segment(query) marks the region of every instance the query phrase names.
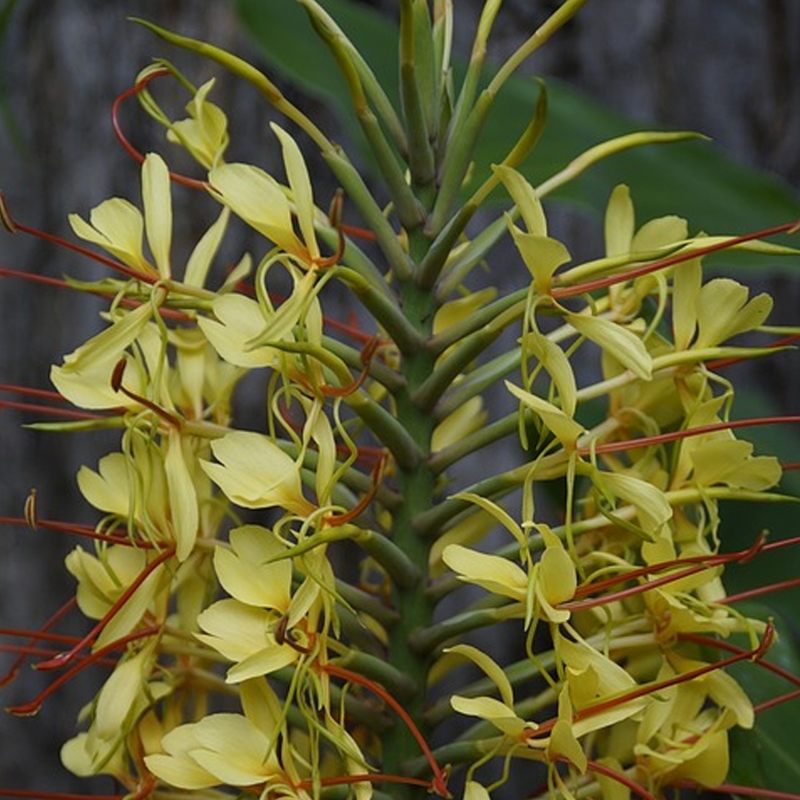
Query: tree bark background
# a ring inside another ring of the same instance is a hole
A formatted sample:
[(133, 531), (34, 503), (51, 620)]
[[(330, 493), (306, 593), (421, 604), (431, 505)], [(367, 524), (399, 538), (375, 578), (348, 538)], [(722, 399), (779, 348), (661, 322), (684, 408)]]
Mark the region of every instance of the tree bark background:
[[(255, 93), (201, 61), (174, 51), (125, 18), (138, 15), (187, 35), (211, 41), (258, 63), (258, 56), (239, 27), (233, 5), (226, 0), (21, 0), (15, 7), (0, 47), (2, 96), (10, 116), (0, 128), (0, 186), (16, 219), (70, 238), (66, 215), (74, 211), (83, 215), (105, 198), (117, 195), (139, 202), (138, 168), (115, 143), (109, 120), (110, 103), (156, 55), (173, 59), (198, 85), (215, 73), (219, 76), (213, 96), (229, 113), (236, 157), (275, 167), (275, 143), (267, 125), (272, 115)], [(702, 131), (745, 163), (774, 171), (800, 188), (800, 4), (787, 0), (594, 0), (525, 68), (527, 72), (565, 78), (611, 108), (641, 120)], [(0, 382), (48, 387), (47, 369), (99, 327), (96, 304), (75, 294), (7, 279), (0, 281)], [(19, 515), (31, 486), (39, 490), (41, 517), (91, 520), (78, 497), (74, 476), (81, 463), (93, 464), (115, 441), (96, 435), (86, 444), (69, 435), (45, 435), (19, 429), (32, 416), (4, 409), (0, 417), (0, 515)], [(62, 558), (76, 543), (46, 532), (1, 527), (0, 532), (0, 625), (37, 628), (74, 590)], [(58, 760), (59, 745), (73, 733), (77, 711), (92, 695), (92, 675), (47, 701), (37, 720), (0, 717), (0, 787), (73, 791), (87, 786), (63, 772)], [(72, 274), (89, 280), (102, 274), (93, 265), (46, 244), (0, 231), (0, 266), (46, 275)], [(510, 51), (558, 3), (553, 0), (505, 0), (491, 45), (497, 59)], [(758, 380), (769, 381), (787, 408), (798, 408), (800, 384), (778, 359), (753, 373)], [(127, 129), (141, 150), (169, 147), (131, 102), (125, 113)], [(799, 285), (781, 277), (772, 281), (777, 322), (797, 320)], [(182, 206), (192, 201), (182, 188), (174, 192), (177, 244), (195, 242), (208, 220), (181, 215)], [(2, 707), (28, 700), (53, 677), (26, 674), (0, 695)], [(466, 53), (481, 0), (454, 0), (460, 17), (456, 39)], [(598, 226), (582, 215), (559, 216), (564, 236), (597, 239)], [(333, 189), (319, 159), (310, 162), (327, 198)], [(323, 127), (331, 130), (336, 123), (318, 103), (297, 100), (323, 114)], [(396, 13), (396, 0), (372, 3)], [(0, 653), (0, 672), (10, 663), (10, 656)], [(178, 97), (172, 107), (177, 109), (186, 99)], [(109, 789), (100, 779), (97, 791)]]

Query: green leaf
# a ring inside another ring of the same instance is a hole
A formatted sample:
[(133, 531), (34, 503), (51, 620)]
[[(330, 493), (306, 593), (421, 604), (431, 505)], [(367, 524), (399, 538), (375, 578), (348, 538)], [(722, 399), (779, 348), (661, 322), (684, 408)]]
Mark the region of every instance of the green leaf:
[[(730, 734), (731, 767), (727, 783), (787, 792), (797, 791), (800, 781), (800, 762), (796, 754), (796, 722), (800, 707), (800, 697), (757, 713), (753, 730), (733, 729)], [(742, 603), (736, 607), (747, 615), (763, 619), (773, 616), (779, 637), (767, 653), (766, 660), (795, 675), (800, 675), (800, 649), (788, 623), (769, 606), (753, 603)], [(734, 665), (728, 669), (733, 677), (743, 686), (755, 705), (787, 693), (794, 688), (788, 681), (762, 667), (748, 662)]]
[[(630, 186), (639, 222), (668, 213), (688, 218), (691, 229), (736, 234), (800, 218), (800, 197), (782, 180), (738, 164), (712, 143), (692, 141), (660, 147), (645, 147), (613, 156), (555, 193), (553, 199), (588, 209), (600, 216), (612, 189), (621, 182)], [(271, 65), (293, 83), (336, 108), (348, 133), (359, 143), (364, 143), (350, 104), (348, 89), (325, 45), (314, 36), (308, 19), (296, 0), (236, 0), (241, 19)], [(549, 118), (543, 137), (521, 170), (534, 185), (565, 166), (582, 151), (609, 138), (642, 129), (642, 125), (611, 112), (558, 81), (548, 80)], [(513, 75), (497, 97), (477, 147), (473, 177), (466, 191), (472, 191), (488, 177), (491, 163), (498, 163), (512, 146), (534, 112), (538, 91), (535, 81)], [(397, 102), (397, 26), (391, 19), (351, 0), (325, 0), (324, 4), (368, 62), (392, 102)], [(763, 263), (765, 259), (737, 256), (734, 265)], [(494, 192), (489, 201), (508, 203), (502, 192)]]

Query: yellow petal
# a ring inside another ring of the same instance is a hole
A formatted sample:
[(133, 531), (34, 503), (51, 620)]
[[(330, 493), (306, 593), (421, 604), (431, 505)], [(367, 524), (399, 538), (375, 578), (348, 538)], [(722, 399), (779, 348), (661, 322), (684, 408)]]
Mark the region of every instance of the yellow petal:
[(648, 381), (652, 375), (652, 359), (641, 339), (629, 330), (607, 319), (583, 315), (569, 314), (567, 318), (570, 324), (582, 335), (594, 342), (637, 376)]
[(312, 259), (317, 260), (320, 254), (316, 238), (314, 223), (314, 215), (315, 209), (311, 184), (307, 168), (302, 153), (293, 138), (275, 123), (271, 123), (271, 128), (281, 142), (282, 152), (288, 181), (292, 194), (299, 227), (306, 246)]
[(686, 220), (676, 216), (669, 215), (648, 221), (636, 233), (631, 242), (631, 250), (635, 252), (647, 252), (659, 249), (685, 240), (688, 235), (688, 229)]
[(512, 225), (510, 228), (514, 242), (525, 264), (534, 280), (535, 287), (540, 294), (547, 294), (550, 289), (553, 275), (557, 268), (571, 260), (571, 256), (564, 244), (555, 239), (530, 233), (524, 233)]
[(74, 233), (82, 239), (98, 245), (132, 269), (146, 273), (153, 271), (143, 254), (142, 248), (144, 221), (141, 212), (130, 202), (121, 198), (110, 198), (91, 210), (89, 224), (76, 214), (70, 214), (68, 219)]
[(488, 697), (477, 697), (471, 698), (453, 695), (450, 700), (452, 708), (459, 713), (471, 716), (475, 716), (490, 722), (503, 732), (510, 736), (517, 737), (525, 730), (527, 726), (525, 721), (516, 716), (512, 709), (496, 699)]
[(771, 312), (773, 304), (772, 298), (764, 292), (747, 302), (749, 291), (746, 287), (730, 279), (719, 278), (709, 282), (703, 286), (697, 299), (698, 334), (695, 347), (699, 348), (715, 346), (740, 333), (754, 329), (763, 323)]
[(582, 425), (567, 415), (564, 411), (550, 403), (506, 381), (506, 386), (510, 392), (539, 417), (547, 428), (551, 431), (566, 449), (570, 450), (574, 449), (578, 438), (584, 433), (585, 429)]
[(622, 184), (615, 187), (608, 202), (605, 217), (605, 248), (607, 256), (621, 255), (630, 252), (635, 225), (634, 207), (630, 197), (629, 189), (626, 185)]
[(665, 496), (657, 487), (634, 476), (617, 473), (594, 471), (591, 479), (603, 490), (609, 491), (615, 496), (636, 507), (641, 526), (649, 534), (655, 538), (660, 532), (662, 527), (672, 516), (672, 508)]
[(264, 171), (247, 164), (226, 164), (210, 170), (209, 183), (219, 198), (237, 215), (284, 251), (295, 254), (305, 253), (305, 248), (294, 232), (289, 203), (276, 181)]
[(176, 546), (176, 558), (181, 562), (185, 560), (193, 550), (199, 527), (199, 515), (197, 493), (185, 459), (181, 433), (176, 429), (170, 429), (164, 465), (168, 490), (170, 515)]
[(525, 599), (528, 583), (528, 578), (525, 572), (513, 562), (501, 557), (482, 553), (454, 544), (445, 548), (442, 554), (443, 561), (458, 574), (461, 579), (479, 585), (488, 591), (520, 601)]
[(153, 310), (148, 302), (114, 320), (111, 325), (64, 357), (61, 369), (65, 372), (79, 373), (98, 362), (107, 363), (112, 360), (118, 360), (126, 348), (141, 334), (148, 322)]
[(151, 153), (146, 155), (142, 170), (142, 189), (146, 234), (161, 280), (167, 280), (171, 277), (170, 254), (172, 231), (172, 212), (170, 179), (167, 165), (159, 155)]
[(547, 237), (547, 232), (546, 220), (541, 203), (534, 187), (517, 171), (507, 165), (493, 165), (492, 169), (500, 178), (517, 207), (529, 233), (539, 237)]
[(569, 359), (559, 345), (545, 337), (536, 329), (526, 334), (523, 341), (523, 347), (535, 357), (550, 376), (557, 391), (560, 407), (568, 417), (574, 416), (577, 402), (577, 390), (575, 378)]
[(213, 259), (216, 254), (226, 229), (230, 214), (229, 209), (225, 206), (217, 219), (208, 229), (193, 250), (187, 262), (184, 278), (184, 283), (190, 286), (203, 287)]
[(233, 551), (219, 546), (215, 549), (214, 560), (215, 571), (222, 587), (233, 597), (245, 604), (260, 608), (273, 609), (283, 614), (289, 608), (292, 569), (291, 561), (287, 559), (269, 563), (272, 559), (285, 551), (286, 547), (267, 529), (254, 525), (247, 525), (231, 531), (230, 538)]
[(77, 476), (78, 487), (86, 500), (99, 510), (126, 518), (130, 512), (129, 484), (131, 479), (130, 471), (131, 467), (129, 460), (123, 453), (116, 452), (107, 455), (99, 460), (97, 473), (86, 466), (81, 467)]
[(233, 599), (225, 599), (216, 602), (200, 614), (197, 621), (199, 626), (206, 633), (196, 634), (197, 638), (217, 650), (228, 659), (235, 662), (241, 661), (273, 644), (275, 639), (267, 634), (267, 629), (275, 620), (275, 615), (260, 608), (251, 607)]
[(254, 368), (267, 366), (276, 367), (280, 362), (280, 354), (274, 348), (267, 346), (252, 348), (249, 343), (264, 331), (265, 321), (257, 302), (240, 294), (217, 296), (211, 305), (216, 319), (200, 317), (198, 323), (201, 330), (222, 359), (233, 365), (246, 368)]
[(305, 516), (313, 512), (314, 508), (303, 496), (299, 468), (294, 461), (266, 436), (253, 432), (233, 431), (211, 443), (212, 453), (220, 463), (200, 461), (201, 467), (232, 501), (238, 505), (249, 508), (266, 508), (279, 506), (292, 513)]
[(466, 644), (459, 644), (444, 649), (444, 653), (454, 653), (468, 658), (487, 674), (490, 680), (497, 686), (504, 704), (511, 709), (514, 701), (512, 688), (504, 670), (488, 655), (474, 646)]

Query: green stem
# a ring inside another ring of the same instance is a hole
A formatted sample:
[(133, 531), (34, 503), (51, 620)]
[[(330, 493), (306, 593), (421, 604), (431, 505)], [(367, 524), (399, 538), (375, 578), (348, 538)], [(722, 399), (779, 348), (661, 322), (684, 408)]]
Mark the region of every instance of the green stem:
[(554, 12), (506, 61), (494, 77), (487, 88), (495, 95), (511, 75), (532, 53), (542, 45), (561, 27), (575, 15), (578, 11), (589, 0), (566, 0), (561, 7)]
[(409, 322), (396, 300), (374, 286), (359, 275), (342, 269), (339, 275), (392, 339), (402, 353), (414, 353), (425, 345), (425, 341), (414, 327)]
[[(398, 615), (398, 623), (389, 629), (387, 660), (417, 685), (418, 691), (403, 705), (424, 739), (429, 732), (422, 723), (428, 679), (429, 657), (413, 650), (408, 644), (416, 631), (429, 627), (433, 618), (433, 605), (423, 589), (427, 581), (430, 541), (419, 535), (413, 523), (416, 516), (434, 507), (436, 498), (436, 479), (424, 461), (429, 456), (434, 423), (430, 415), (413, 401), (414, 393), (431, 372), (434, 358), (429, 349), (425, 347), (403, 355), (400, 368), (409, 388), (395, 397), (395, 412), (398, 423), (414, 441), (425, 458), (416, 465), (410, 466), (398, 463), (397, 487), (405, 502), (393, 516), (392, 541), (416, 566), (421, 579), (414, 587), (392, 586), (392, 603)], [(432, 293), (422, 290), (409, 280), (399, 286), (402, 307), (408, 320), (426, 341), (430, 337), (436, 305)], [(383, 772), (403, 775), (405, 763), (419, 755), (419, 743), (407, 726), (397, 725), (383, 739)], [(409, 246), (412, 258), (418, 263), (428, 244), (419, 233), (412, 233), (409, 237)], [(405, 800), (422, 796), (421, 789), (410, 786), (397, 786), (397, 792)]]
[[(417, 50), (425, 50), (423, 42), (417, 40), (414, 8), (416, 0), (402, 0), (400, 22), (400, 65), (401, 95), (409, 146), (409, 167), (413, 184), (419, 187), (425, 187), (432, 183), (435, 172), (434, 159), (425, 112), (426, 100), (423, 96), (420, 78), (415, 61)], [(427, 44), (429, 51), (431, 44), (430, 39)]]
[(503, 440), (515, 432), (519, 426), (519, 414), (515, 412), (492, 423), (482, 426), (474, 432), (460, 439), (445, 449), (434, 454), (429, 460), (429, 466), (436, 474), (440, 474), (466, 456), (494, 443)]
[(451, 353), (446, 356), (414, 394), (414, 400), (422, 409), (431, 410), (439, 399), (466, 367), (487, 349), (502, 333), (508, 325), (521, 317), (524, 312), (524, 304), (517, 304), (520, 306), (508, 309), (458, 344)]
[[(484, 627), (495, 625), (509, 618), (509, 612), (507, 608), (482, 608), (461, 613), (417, 632), (411, 637), (410, 644), (415, 651), (425, 654), (431, 654), (449, 640), (459, 637), (463, 634), (477, 630)], [(514, 608), (511, 612), (521, 616), (519, 608)], [(498, 597), (498, 601), (506, 599)]]
[(358, 171), (341, 152), (325, 152), (323, 156), (330, 168), (349, 196), (357, 206), (368, 228), (374, 233), (377, 244), (387, 261), (391, 269), (398, 279), (405, 279), (410, 276), (411, 270), (408, 258), (395, 232)]

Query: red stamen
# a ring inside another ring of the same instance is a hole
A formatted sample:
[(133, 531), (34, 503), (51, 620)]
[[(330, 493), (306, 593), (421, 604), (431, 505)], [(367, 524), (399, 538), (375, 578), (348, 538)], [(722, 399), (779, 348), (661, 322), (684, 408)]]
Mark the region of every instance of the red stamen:
[[(79, 662), (59, 676), (32, 700), (27, 703), (7, 708), (8, 713), (18, 716), (31, 716), (37, 713), (46, 699), (69, 680), (89, 665), (99, 663), (103, 660), (105, 656), (131, 642), (159, 634), (161, 630), (161, 626), (152, 626), (127, 635), (116, 640), (94, 652), (81, 658)], [(82, 641), (78, 644), (83, 646)]]
[(781, 416), (770, 416), (715, 423), (634, 439), (585, 446), (577, 449), (580, 455), (587, 455), (591, 453), (604, 454), (657, 445), (693, 436), (725, 430), (732, 430), (737, 428), (789, 423), (791, 424), (800, 423), (800, 415), (783, 415)]
[(57, 402), (68, 402), (62, 395), (55, 391), (51, 390), (39, 389), (12, 384), (4, 384), (0, 383), (0, 391), (43, 398)]
[[(582, 597), (616, 585), (620, 583), (645, 577), (670, 569), (690, 564), (698, 565), (682, 570), (676, 571), (662, 577), (616, 592), (585, 600), (574, 600), (558, 604), (557, 608), (562, 609), (574, 610), (590, 608), (637, 594), (694, 575), (704, 570), (731, 563), (745, 564), (760, 553), (800, 543), (800, 536), (767, 544), (765, 535), (761, 534), (750, 548), (732, 553), (699, 555), (695, 556), (678, 558), (625, 572), (600, 581), (584, 583), (576, 589), (574, 597)], [(744, 598), (740, 594), (718, 602), (725, 603)], [(773, 587), (751, 591), (761, 594), (772, 591)], [(776, 584), (777, 589), (791, 587)]]
[(727, 249), (739, 244), (776, 235), (782, 233), (794, 233), (798, 228), (799, 221), (794, 221), (789, 223), (734, 237), (725, 242), (719, 243), (661, 259), (641, 267), (622, 273), (590, 281), (571, 287), (555, 288), (551, 290), (550, 295), (555, 299), (565, 298), (588, 293), (637, 278), (692, 259)]
[[(90, 287), (77, 287), (65, 281), (45, 276), (31, 274), (0, 267), (0, 277), (13, 277), (31, 282), (38, 283), (90, 294), (100, 297), (110, 299), (114, 297), (112, 293)], [(176, 309), (160, 306), (157, 310), (162, 317), (190, 323), (194, 318), (189, 314)], [(121, 305), (130, 308), (138, 308), (143, 302), (130, 297), (123, 297), (120, 301)], [(137, 279), (143, 276), (137, 273)], [(97, 254), (90, 254), (93, 259)], [(147, 283), (151, 281), (144, 279)]]
[[(141, 165), (145, 159), (143, 154), (134, 147), (123, 133), (119, 120), (119, 110), (123, 102), (143, 91), (154, 79), (170, 75), (170, 71), (162, 68), (151, 73), (132, 87), (120, 94), (113, 103), (111, 114), (113, 130), (118, 140), (127, 153)], [(179, 184), (204, 191), (208, 190), (208, 184), (204, 181), (195, 179), (170, 171), (169, 176), (172, 181)]]
[(24, 790), (4, 789), (0, 788), (0, 796), (6, 797), (39, 800), (122, 800), (126, 796), (121, 794), (113, 795), (81, 794), (65, 793), (29, 790)]
[(362, 369), (358, 377), (350, 385), (343, 387), (320, 386), (320, 391), (323, 395), (333, 397), (345, 397), (351, 395), (361, 387), (368, 375), (371, 362), (373, 356), (380, 343), (378, 337), (373, 336), (365, 345), (362, 349), (360, 356), (360, 360), (362, 365)]
[[(44, 624), (40, 629), (38, 634), (31, 634), (30, 638), (29, 645), (35, 644), (39, 636), (43, 635), (68, 614), (71, 610), (77, 606), (77, 601), (76, 597), (71, 597), (68, 601), (57, 610)], [(12, 664), (8, 671), (0, 679), (0, 688), (4, 687), (15, 679), (26, 658), (26, 654), (21, 651), (19, 656)]]
[(342, 525), (352, 521), (362, 514), (369, 506), (374, 498), (381, 484), (387, 456), (383, 455), (373, 468), (371, 477), (372, 483), (370, 489), (360, 501), (349, 511), (342, 514), (332, 514), (325, 517), (325, 523), (329, 525)]
[(446, 798), (452, 797), (447, 787), (447, 778), (446, 771), (439, 766), (427, 742), (411, 717), (401, 704), (396, 700), (379, 684), (359, 674), (333, 664), (325, 664), (318, 667), (330, 675), (341, 678), (346, 681), (360, 685), (378, 696), (397, 713), (414, 737), (430, 766), (433, 778), (430, 784), (431, 790), (441, 797)]
[(45, 276), (27, 273), (3, 267), (0, 267), (0, 277), (13, 277), (31, 282), (43, 284), (60, 288), (74, 288), (67, 282), (63, 280)]
[[(743, 358), (732, 357), (725, 359), (720, 359), (713, 361), (706, 362), (706, 367), (712, 370), (719, 370), (746, 360)], [(794, 334), (783, 338), (773, 342), (763, 345), (764, 349), (775, 349), (787, 346), (799, 340), (800, 340), (800, 334)]]
[[(350, 785), (362, 782), (379, 783), (386, 782), (407, 784), (430, 788), (432, 782), (417, 778), (383, 773), (365, 773), (323, 778), (318, 780), (319, 785), (324, 786)], [(310, 790), (317, 781), (314, 779), (307, 779), (299, 782), (295, 788)]]
[[(14, 224), (17, 230), (44, 240), (89, 258), (133, 279), (152, 284), (158, 280), (158, 276), (150, 275), (133, 269), (117, 261), (111, 259), (79, 245), (54, 235), (23, 224), (15, 220)], [(55, 279), (42, 280), (40, 275), (39, 282), (54, 283)], [(4, 269), (3, 273), (11, 275), (13, 271)], [(59, 282), (54, 285), (61, 285)]]
[(740, 592), (736, 594), (728, 596), (717, 602), (725, 605), (745, 600), (752, 599), (767, 594), (800, 586), (800, 578), (795, 578)]
[(154, 402), (128, 389), (122, 385), (122, 382), (127, 362), (126, 358), (122, 358), (115, 366), (110, 380), (110, 384), (113, 391), (121, 393), (149, 409), (170, 425), (178, 429), (182, 428), (182, 421), (176, 416), (168, 412)]
[[(711, 647), (727, 652), (733, 653), (739, 655), (748, 655), (749, 652), (738, 646), (726, 641), (717, 639), (699, 634), (679, 633), (677, 638), (683, 641), (687, 641), (704, 646)], [(760, 666), (784, 679), (790, 683), (800, 688), (800, 677), (790, 672), (766, 659), (761, 659), (756, 663)]]
[(589, 760), (587, 763), (587, 769), (592, 772), (606, 776), (629, 789), (629, 790), (645, 800), (659, 800), (655, 796), (648, 792), (646, 789), (623, 773), (609, 767), (598, 762)]
[(170, 547), (159, 555), (149, 564), (145, 567), (133, 583), (129, 586), (125, 590), (102, 618), (71, 650), (45, 662), (40, 662), (34, 666), (39, 670), (47, 670), (58, 669), (64, 666), (77, 656), (80, 650), (89, 646), (109, 622), (116, 615), (148, 577), (153, 573), (158, 566), (174, 556), (174, 548)]
[[(573, 713), (573, 723), (611, 709), (618, 707), (641, 697), (658, 693), (671, 686), (690, 681), (709, 673), (726, 667), (744, 660), (751, 660), (756, 663), (761, 663), (765, 654), (773, 642), (775, 633), (772, 623), (768, 622), (763, 638), (755, 649), (748, 651), (742, 650), (729, 658), (683, 673), (661, 681), (652, 681), (607, 699), (593, 703)], [(526, 730), (520, 737), (522, 741), (539, 738), (552, 730), (558, 719), (552, 718), (540, 724), (536, 730)]]
[(590, 705), (574, 713), (573, 720), (577, 721), (646, 695), (655, 694), (674, 685), (689, 681), (743, 660), (751, 660), (757, 663), (761, 661), (774, 640), (774, 626), (768, 621), (763, 638), (756, 648), (750, 651), (743, 651), (723, 660), (675, 676), (665, 680), (651, 682), (611, 699), (598, 702)]
[[(724, 783), (713, 787), (703, 786), (703, 791), (725, 794), (736, 796), (738, 795), (758, 798), (758, 800), (800, 800), (800, 794), (733, 784)], [(696, 790), (697, 786), (688, 781), (680, 780), (672, 784), (676, 788), (683, 788), (692, 790)]]
[(800, 689), (795, 690), (763, 702), (753, 707), (754, 713), (760, 713), (770, 708), (800, 697)]
[[(42, 520), (37, 520), (38, 527), (64, 533), (68, 533), (95, 540), (107, 542), (113, 544), (134, 547), (142, 549), (149, 549), (168, 546), (164, 543), (155, 543), (148, 540), (131, 540), (124, 529), (116, 529), (120, 532), (110, 534), (102, 533), (87, 525), (50, 520)], [(25, 526), (29, 523), (24, 517), (0, 517), (0, 524)]]
[(25, 403), (14, 401), (4, 400), (0, 400), (0, 408), (7, 408), (31, 413), (47, 415), (69, 419), (84, 420), (100, 420), (106, 418), (108, 415), (79, 411), (72, 409), (60, 409), (38, 404)]
[(376, 237), (375, 233), (370, 230), (345, 223), (339, 223), (339, 229), (344, 233), (355, 238), (359, 238), (363, 240), (371, 241), (375, 241)]

